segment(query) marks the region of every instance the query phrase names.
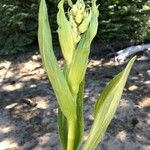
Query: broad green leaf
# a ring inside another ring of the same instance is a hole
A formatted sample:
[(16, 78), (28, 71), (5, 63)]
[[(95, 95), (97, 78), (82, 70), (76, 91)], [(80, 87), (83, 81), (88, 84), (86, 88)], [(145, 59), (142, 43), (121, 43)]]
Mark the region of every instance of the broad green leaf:
[(69, 88), (63, 73), (59, 67), (55, 56), (53, 51), (52, 42), (51, 32), (48, 19), (47, 9), (46, 5), (45, 0), (41, 0), (39, 14), (39, 21), (38, 36), (40, 51), (42, 58), (43, 63), (46, 71), (55, 93), (60, 107), (67, 120), (71, 120), (71, 119), (75, 120), (76, 116), (75, 100), (72, 95)]
[[(62, 112), (60, 108), (58, 108), (58, 119), (57, 117), (58, 123), (58, 131), (62, 147), (63, 147), (63, 150), (66, 150), (67, 148), (67, 140), (68, 136), (67, 138), (68, 134), (68, 123), (66, 118)], [(66, 79), (67, 79), (66, 75), (67, 77), (67, 64), (65, 64), (63, 69), (63, 73)]]
[(72, 91), (74, 94), (75, 96), (78, 92), (79, 86), (85, 75), (86, 70), (87, 66), (89, 53), (90, 51), (90, 47), (91, 43), (97, 32), (98, 24), (98, 15), (99, 15), (97, 7), (95, 1), (93, 1), (91, 11), (92, 15), (91, 16), (91, 20), (89, 26), (87, 30), (82, 36), (81, 40), (78, 45), (76, 51), (74, 53), (71, 64), (70, 65), (68, 76), (68, 80), (69, 84), (72, 89)]
[(64, 9), (63, 4), (64, 6), (64, 0), (61, 0), (58, 5), (58, 9), (59, 9), (57, 16), (58, 30), (59, 40), (63, 55), (68, 65), (69, 63), (70, 65), (72, 58), (75, 48), (74, 40), (73, 36), (74, 34), (72, 29), (71, 24), (67, 19), (65, 15)]
[(96, 104), (95, 109), (95, 119), (89, 134), (88, 138), (85, 143), (83, 149), (84, 150), (95, 150), (99, 142), (102, 138), (115, 113), (118, 105), (121, 98), (124, 87), (130, 71), (134, 62), (136, 58), (135, 56), (134, 58), (132, 58), (124, 70), (115, 77), (105, 88), (99, 98)]

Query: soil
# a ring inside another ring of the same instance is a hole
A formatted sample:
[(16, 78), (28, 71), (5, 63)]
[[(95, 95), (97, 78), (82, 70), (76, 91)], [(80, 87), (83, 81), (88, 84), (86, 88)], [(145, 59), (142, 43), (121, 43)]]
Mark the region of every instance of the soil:
[[(60, 150), (59, 138), (57, 131), (57, 103), (51, 86), (43, 69), (40, 56), (37, 54), (30, 53), (25, 55), (21, 55), (11, 60), (4, 60), (0, 62), (0, 150)], [(150, 150), (150, 59), (143, 56), (139, 56), (133, 68), (124, 90), (124, 92), (115, 116), (108, 128), (104, 137), (97, 149), (106, 150)], [(112, 61), (106, 61), (102, 59), (94, 59), (90, 58), (86, 75), (85, 96), (84, 104), (85, 124), (85, 138), (91, 127), (93, 120), (93, 108), (96, 100), (99, 94), (108, 82), (119, 72), (123, 69), (126, 63), (122, 64), (117, 64)], [(59, 66), (63, 64), (63, 60), (59, 60)]]

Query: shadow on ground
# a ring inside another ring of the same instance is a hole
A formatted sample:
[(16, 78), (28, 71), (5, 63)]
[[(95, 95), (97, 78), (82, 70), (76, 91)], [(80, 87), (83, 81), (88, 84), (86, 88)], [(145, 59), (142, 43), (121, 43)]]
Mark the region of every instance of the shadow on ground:
[[(60, 149), (59, 142), (59, 138), (57, 134), (57, 103), (52, 89), (44, 71), (42, 68), (41, 60), (38, 54), (32, 55), (30, 54), (25, 56), (20, 56), (14, 60), (1, 62), (0, 67), (0, 149), (3, 150), (7, 149), (28, 150), (34, 149), (37, 150), (48, 150), (50, 149), (55, 150)], [(99, 148), (106, 150), (148, 150), (150, 147), (149, 139), (150, 139), (149, 133), (150, 129), (150, 120), (149, 116), (150, 100), (150, 60), (146, 59), (138, 59), (135, 64), (129, 79), (126, 85), (123, 96), (118, 108), (116, 115), (112, 121), (102, 142)], [(121, 65), (116, 65), (112, 62), (105, 62), (102, 60), (91, 59), (88, 68), (86, 76), (86, 82), (84, 107), (85, 119), (85, 130), (87, 135), (93, 121), (92, 113), (94, 104), (99, 94), (105, 86), (118, 72), (124, 68), (125, 64)], [(59, 61), (60, 66), (64, 62)]]

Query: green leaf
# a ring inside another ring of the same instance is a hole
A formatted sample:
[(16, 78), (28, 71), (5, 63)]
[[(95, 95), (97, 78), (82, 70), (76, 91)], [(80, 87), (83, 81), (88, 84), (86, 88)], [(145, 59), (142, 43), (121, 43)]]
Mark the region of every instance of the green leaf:
[(115, 113), (118, 105), (121, 98), (124, 87), (128, 77), (129, 73), (136, 58), (137, 57), (133, 57), (128, 64), (125, 69), (114, 78), (105, 88), (99, 98), (97, 102), (96, 101), (95, 111), (94, 113), (95, 119), (90, 132), (88, 138), (85, 143), (83, 150), (95, 150), (99, 142), (102, 138)]
[(75, 46), (73, 36), (73, 31), (71, 25), (71, 24), (67, 19), (65, 15), (64, 8), (63, 9), (64, 1), (65, 0), (61, 0), (58, 5), (58, 9), (59, 9), (57, 16), (58, 30), (59, 40), (63, 55), (68, 65), (69, 63), (70, 65), (72, 58), (74, 52), (75, 48)]
[(38, 36), (40, 51), (42, 58), (43, 63), (46, 71), (55, 93), (61, 110), (65, 116), (69, 121), (74, 120), (76, 119), (76, 115), (75, 100), (72, 95), (69, 88), (63, 73), (59, 67), (55, 56), (53, 51), (52, 42), (51, 32), (48, 19), (47, 9), (46, 5), (45, 0), (41, 0), (39, 14), (39, 21)]
[[(63, 150), (66, 150), (67, 148), (67, 140), (68, 136), (67, 138), (68, 134), (68, 123), (66, 118), (62, 112), (60, 108), (58, 108), (58, 119), (57, 117), (58, 121), (58, 131), (60, 139), (61, 144), (63, 148)], [(66, 74), (67, 76), (67, 64), (65, 64), (63, 69), (63, 73), (66, 79), (67, 79)]]

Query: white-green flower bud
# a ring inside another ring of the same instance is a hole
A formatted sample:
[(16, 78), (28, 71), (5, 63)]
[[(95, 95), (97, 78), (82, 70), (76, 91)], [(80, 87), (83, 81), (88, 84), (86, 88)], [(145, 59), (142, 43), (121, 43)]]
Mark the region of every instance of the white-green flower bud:
[(84, 11), (85, 9), (85, 4), (83, 0), (78, 0), (76, 3), (78, 9)]
[(79, 0), (76, 2), (77, 3), (73, 5), (70, 11), (75, 20), (76, 23), (79, 24), (81, 23), (84, 17), (85, 9), (85, 5), (83, 0)]
[(78, 10), (76, 5), (73, 5), (71, 10), (70, 11), (73, 16), (76, 16), (76, 14)]
[(75, 22), (72, 16), (70, 14), (69, 21), (70, 23), (72, 28), (73, 34), (73, 38), (75, 46), (79, 41), (77, 40), (78, 32), (77, 24)]
[(80, 34), (84, 33), (87, 29), (89, 25), (91, 18), (91, 10), (89, 14), (88, 12), (84, 17), (84, 19), (80, 25), (79, 24), (78, 30), (80, 33)]
[(76, 14), (75, 19), (76, 23), (79, 24), (82, 22), (83, 18), (83, 14), (81, 10), (78, 10)]

